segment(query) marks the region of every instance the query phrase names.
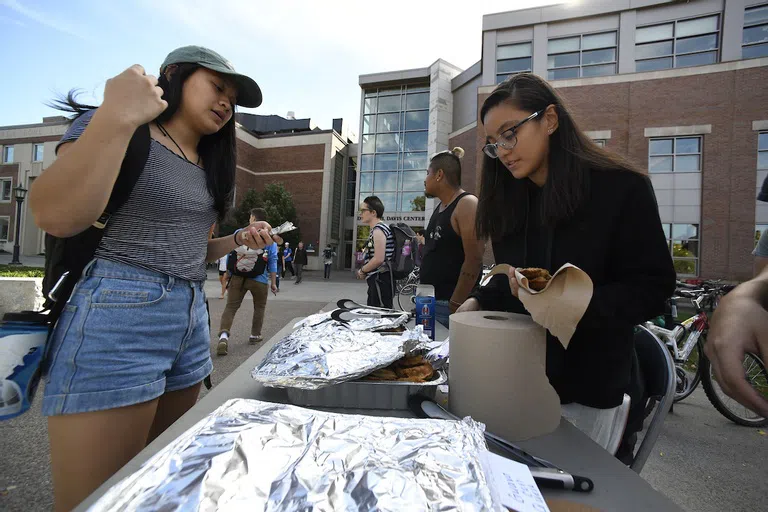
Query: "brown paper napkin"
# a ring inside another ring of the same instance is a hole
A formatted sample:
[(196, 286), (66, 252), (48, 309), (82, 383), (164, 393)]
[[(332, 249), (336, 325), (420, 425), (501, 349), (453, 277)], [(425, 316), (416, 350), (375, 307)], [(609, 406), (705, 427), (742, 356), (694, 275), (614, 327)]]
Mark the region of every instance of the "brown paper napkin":
[[(565, 264), (556, 272), (543, 290), (535, 291), (529, 288), (528, 281), (517, 269), (515, 275), (520, 286), (519, 298), (535, 322), (547, 329), (559, 339), (564, 348), (567, 348), (578, 324), (585, 312), (591, 300), (593, 292), (593, 284), (590, 277), (582, 270), (572, 264)], [(482, 280), (481, 287), (493, 275), (502, 273), (507, 275), (512, 267), (506, 263), (495, 266), (489, 274)]]

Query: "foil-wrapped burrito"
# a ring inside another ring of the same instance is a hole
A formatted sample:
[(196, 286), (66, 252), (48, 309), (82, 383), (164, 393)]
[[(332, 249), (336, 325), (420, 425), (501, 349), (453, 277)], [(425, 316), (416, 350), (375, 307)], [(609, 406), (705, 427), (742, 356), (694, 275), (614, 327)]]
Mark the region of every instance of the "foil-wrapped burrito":
[(373, 332), (348, 330), (329, 321), (313, 327), (305, 326), (299, 328), (275, 344), (260, 363), (250, 372), (253, 378), (264, 385), (272, 387), (288, 387), (311, 390), (357, 379), (377, 369), (385, 367), (415, 350), (428, 340), (420, 326), (413, 330), (406, 331), (398, 336), (384, 336)]
[(503, 511), (499, 497), (491, 482), (482, 426), (469, 418), (459, 422), (333, 414), (285, 405), (240, 399), (227, 402), (159, 452), (134, 473), (110, 489), (90, 510), (95, 511), (131, 510), (262, 511), (448, 511)]

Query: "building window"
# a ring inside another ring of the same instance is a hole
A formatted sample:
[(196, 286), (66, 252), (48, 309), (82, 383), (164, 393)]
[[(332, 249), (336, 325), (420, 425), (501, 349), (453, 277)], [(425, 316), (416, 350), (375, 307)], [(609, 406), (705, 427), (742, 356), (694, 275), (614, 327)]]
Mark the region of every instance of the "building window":
[(12, 196), (12, 178), (2, 178), (0, 181), (0, 202), (11, 202)]
[(719, 15), (676, 21), (668, 23), (638, 28), (636, 32), (636, 45), (635, 49), (636, 67), (637, 72), (701, 65), (716, 63), (718, 59), (719, 39)]
[(548, 40), (548, 76), (549, 80), (610, 75), (616, 74), (617, 50), (617, 34), (615, 31)]
[(649, 154), (648, 169), (650, 173), (664, 173), (701, 172), (701, 137), (678, 137), (676, 138), (667, 138), (651, 139), (649, 143)]
[(742, 44), (742, 58), (747, 59), (768, 56), (768, 4), (745, 9), (744, 15), (744, 24)]
[(33, 149), (33, 162), (42, 162), (44, 158), (44, 144), (34, 144)]
[(361, 156), (359, 164), (360, 188), (359, 202), (369, 195), (376, 195), (383, 201), (385, 212), (424, 211), (424, 174), (428, 165), (429, 85), (411, 85), (366, 91), (362, 123)]
[(698, 276), (699, 245), (699, 226), (696, 224), (662, 224), (673, 259), (674, 267), (678, 275), (687, 276)]
[(606, 142), (606, 140), (604, 139), (594, 139), (593, 142), (598, 146), (601, 148), (605, 148)]
[[(346, 181), (345, 208), (345, 217), (353, 217), (356, 213), (357, 206), (355, 197), (357, 180), (357, 159), (351, 156), (348, 160), (347, 176)], [(347, 238), (346, 240), (351, 240), (351, 238)]]
[(768, 169), (768, 132), (760, 132), (758, 135), (758, 146), (757, 169)]
[(7, 164), (8, 163), (13, 163), (14, 161), (14, 146), (5, 146), (3, 150), (3, 163)]
[(9, 239), (9, 235), (10, 217), (6, 216), (2, 216), (4, 217), (0, 217), (0, 242), (7, 242)]
[(526, 42), (508, 45), (498, 46), (496, 53), (496, 83), (500, 83), (513, 74), (532, 71), (532, 42)]

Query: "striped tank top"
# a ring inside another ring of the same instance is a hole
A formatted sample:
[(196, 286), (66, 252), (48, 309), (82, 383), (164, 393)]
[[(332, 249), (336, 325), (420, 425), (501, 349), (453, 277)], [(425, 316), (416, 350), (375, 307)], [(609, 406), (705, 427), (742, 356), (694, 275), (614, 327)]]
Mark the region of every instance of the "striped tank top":
[(369, 275), (379, 273), (388, 270), (386, 264), (394, 259), (395, 243), (394, 236), (389, 226), (383, 222), (379, 222), (371, 231), (366, 246), (364, 264), (365, 266), (374, 256), (374, 239), (373, 239), (375, 230), (379, 229), (386, 235), (386, 241), (385, 264), (384, 264), (374, 271), (369, 273)]

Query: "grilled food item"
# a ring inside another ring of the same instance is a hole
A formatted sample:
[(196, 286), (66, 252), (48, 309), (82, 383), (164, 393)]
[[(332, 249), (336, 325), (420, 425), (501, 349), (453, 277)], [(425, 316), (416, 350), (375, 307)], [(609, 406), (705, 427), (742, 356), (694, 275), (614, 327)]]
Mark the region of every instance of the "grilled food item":
[(382, 381), (421, 382), (426, 382), (430, 380), (434, 377), (435, 371), (431, 364), (420, 355), (415, 356), (407, 356), (382, 369), (376, 370), (361, 380)]
[(530, 290), (540, 291), (545, 288), (552, 277), (548, 270), (539, 268), (523, 268), (518, 271), (527, 278)]

